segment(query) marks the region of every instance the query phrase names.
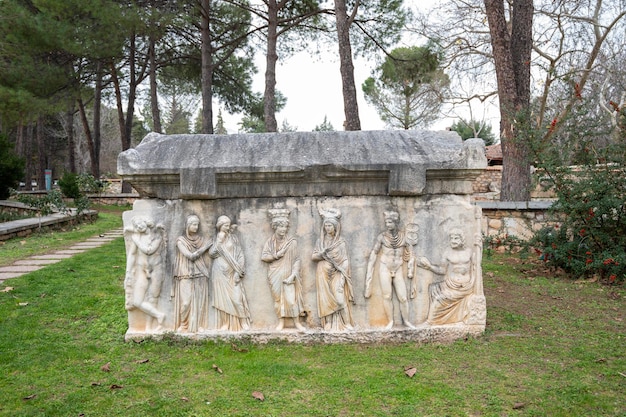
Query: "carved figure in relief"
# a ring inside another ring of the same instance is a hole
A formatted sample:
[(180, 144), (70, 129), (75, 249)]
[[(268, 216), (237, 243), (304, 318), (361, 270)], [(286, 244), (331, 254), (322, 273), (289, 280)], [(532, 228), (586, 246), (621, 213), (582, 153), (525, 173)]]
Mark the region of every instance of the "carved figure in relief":
[(393, 316), (393, 294), (394, 290), (398, 300), (402, 319), (405, 326), (412, 328), (416, 327), (409, 320), (409, 308), (407, 288), (405, 280), (404, 265), (408, 263), (406, 275), (409, 279), (413, 279), (413, 273), (415, 260), (411, 245), (407, 240), (403, 231), (399, 230), (399, 213), (392, 211), (385, 211), (384, 215), (386, 231), (378, 235), (375, 245), (370, 254), (366, 273), (365, 298), (371, 298), (371, 284), (377, 259), (378, 259), (378, 279), (380, 284), (383, 301), (383, 309), (390, 322), (384, 328), (391, 329), (394, 323)]
[[(163, 250), (165, 239), (163, 225), (155, 226), (152, 220), (143, 216), (134, 216), (132, 220), (132, 228), (125, 229), (124, 233), (127, 244), (127, 263), (124, 282), (126, 297), (126, 309), (130, 311), (137, 309), (148, 315), (146, 330), (161, 331), (165, 316), (157, 307), (157, 301), (160, 294), (163, 281)], [(153, 330), (151, 324), (152, 319), (156, 320), (157, 325)]]
[(317, 303), (319, 316), (324, 329), (337, 331), (350, 330), (354, 329), (351, 306), (354, 302), (353, 290), (347, 246), (346, 242), (341, 236), (340, 211), (336, 209), (320, 210), (323, 221), (320, 236), (316, 243), (312, 257), (313, 261), (317, 262), (316, 275)]
[(182, 333), (193, 333), (206, 330), (208, 325), (209, 270), (204, 256), (212, 242), (199, 234), (200, 220), (197, 215), (191, 215), (186, 218), (185, 233), (176, 240), (176, 256), (174, 266), (174, 278), (171, 296), (174, 300), (175, 324), (176, 331)]
[(267, 240), (263, 249), (261, 259), (268, 264), (268, 282), (274, 302), (274, 308), (279, 321), (276, 330), (282, 330), (285, 325), (285, 319), (292, 319), (295, 327), (302, 332), (306, 329), (299, 321), (299, 317), (303, 309), (301, 276), (300, 278), (301, 263), (296, 239), (292, 236), (287, 236), (289, 225), (289, 211), (285, 209), (270, 209), (269, 213), (271, 217), (271, 226), (274, 231), (273, 236)]
[(250, 314), (244, 287), (242, 281), (245, 275), (245, 268), (243, 252), (237, 236), (233, 233), (235, 226), (231, 224), (230, 218), (226, 216), (220, 216), (216, 222), (217, 236), (209, 250), (209, 254), (213, 260), (211, 271), (211, 277), (213, 288), (213, 305), (217, 311), (217, 327), (221, 330), (239, 331), (250, 329)]
[(477, 254), (482, 252), (482, 240), (480, 235), (476, 234), (473, 248), (466, 247), (464, 233), (460, 228), (452, 228), (449, 233), (449, 248), (444, 252), (442, 265), (433, 265), (426, 257), (421, 257), (418, 261), (418, 265), (443, 276), (443, 280), (430, 285), (430, 307), (427, 323), (433, 325), (453, 324), (467, 321), (471, 312), (470, 304), (473, 295), (482, 296), (477, 280), (479, 273), (476, 269), (481, 267), (475, 263)]

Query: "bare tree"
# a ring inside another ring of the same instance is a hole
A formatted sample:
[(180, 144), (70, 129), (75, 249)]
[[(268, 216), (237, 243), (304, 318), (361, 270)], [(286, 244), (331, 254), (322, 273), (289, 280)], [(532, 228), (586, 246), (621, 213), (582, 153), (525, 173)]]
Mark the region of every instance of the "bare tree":
[[(615, 109), (598, 95), (605, 63), (619, 61), (616, 53), (624, 46), (615, 38), (622, 32), (625, 10), (618, 2), (604, 2), (600, 0), (553, 1), (549, 0), (504, 2), (495, 0), (465, 0), (461, 1), (449, 1), (428, 15), (428, 26), (424, 15), (414, 30), (440, 42), (447, 53), (448, 66), (446, 72), (450, 74), (453, 85), (450, 90), (467, 94), (454, 96), (451, 101), (457, 105), (477, 100), (485, 101), (497, 93), (499, 102), (504, 165), (502, 199), (507, 200), (525, 199), (530, 185), (529, 165), (537, 155), (530, 155), (531, 130), (533, 135), (532, 153), (550, 147), (577, 105), (592, 94), (596, 95), (597, 107), (604, 103), (606, 112)], [(613, 94), (611, 100), (618, 104), (621, 99)], [(497, 74), (497, 85), (493, 85), (493, 71)]]

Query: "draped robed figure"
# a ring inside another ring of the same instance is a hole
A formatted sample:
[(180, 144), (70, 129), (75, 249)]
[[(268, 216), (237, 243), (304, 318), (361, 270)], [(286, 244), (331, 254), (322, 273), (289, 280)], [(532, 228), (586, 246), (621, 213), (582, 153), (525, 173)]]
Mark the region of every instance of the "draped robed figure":
[(337, 331), (352, 330), (354, 326), (351, 309), (351, 305), (354, 301), (349, 259), (346, 241), (341, 236), (341, 225), (339, 221), (341, 214), (339, 210), (333, 209), (320, 212), (323, 218), (323, 223), (320, 238), (317, 240), (312, 259), (317, 262), (316, 275), (317, 302), (318, 312), (324, 330), (333, 330)]
[(217, 316), (217, 327), (221, 330), (237, 331), (250, 329), (250, 313), (242, 280), (245, 275), (245, 267), (243, 251), (238, 239), (232, 232), (230, 219), (226, 216), (219, 216), (216, 226), (218, 232), (216, 238), (209, 250), (209, 254), (213, 260), (211, 271), (211, 276), (213, 287), (213, 306), (216, 310)]
[(274, 303), (274, 308), (279, 321), (276, 330), (283, 330), (285, 323), (285, 319), (291, 319), (297, 329), (301, 331), (306, 330), (299, 321), (299, 316), (304, 310), (302, 296), (302, 286), (300, 273), (301, 263), (297, 240), (292, 236), (286, 236), (289, 227), (288, 210), (278, 208), (269, 210), (271, 218), (271, 226), (275, 233), (267, 240), (263, 248), (261, 259), (268, 264), (267, 280)]
[(174, 299), (175, 323), (176, 331), (182, 333), (193, 333), (208, 329), (209, 271), (204, 253), (212, 243), (199, 234), (199, 217), (192, 215), (187, 218), (184, 235), (179, 237), (176, 242), (176, 256), (174, 264), (174, 280), (172, 290), (172, 295)]

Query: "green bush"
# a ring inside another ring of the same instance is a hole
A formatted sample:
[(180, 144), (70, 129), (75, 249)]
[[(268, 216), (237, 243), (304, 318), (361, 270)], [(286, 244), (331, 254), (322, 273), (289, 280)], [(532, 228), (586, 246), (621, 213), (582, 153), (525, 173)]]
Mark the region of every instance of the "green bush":
[(103, 183), (99, 180), (97, 180), (90, 174), (75, 174), (67, 171), (59, 181), (59, 186), (64, 196), (73, 199), (76, 208), (78, 213), (79, 214), (89, 209), (90, 205), (89, 198), (85, 195), (88, 193), (95, 193), (103, 191), (104, 187)]
[(74, 173), (70, 172), (65, 172), (59, 181), (59, 186), (63, 195), (68, 198), (76, 199), (81, 197), (82, 193), (80, 189), (78, 179), (78, 175)]
[(82, 193), (99, 193), (103, 192), (106, 186), (106, 183), (100, 180), (95, 178), (92, 174), (83, 173), (77, 175), (77, 181), (79, 188)]
[[(535, 235), (531, 242), (547, 264), (562, 268), (576, 277), (595, 277), (608, 283), (621, 282), (626, 281), (626, 166), (622, 163), (604, 162), (599, 164), (587, 164), (572, 168), (565, 167), (552, 171), (551, 177), (558, 200), (553, 205), (552, 210), (558, 222), (556, 226), (542, 229)], [(614, 156), (622, 154), (613, 148), (608, 148), (599, 152), (610, 154)]]

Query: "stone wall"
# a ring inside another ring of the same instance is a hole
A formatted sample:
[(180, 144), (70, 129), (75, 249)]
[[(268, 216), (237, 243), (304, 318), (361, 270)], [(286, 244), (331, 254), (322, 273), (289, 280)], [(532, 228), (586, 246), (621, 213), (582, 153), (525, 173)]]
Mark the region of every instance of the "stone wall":
[(546, 226), (553, 225), (554, 221), (550, 221), (547, 213), (552, 203), (548, 201), (514, 202), (486, 201), (478, 201), (474, 203), (481, 207), (483, 216), (481, 223), (481, 229), (484, 236), (505, 238), (506, 237), (514, 237), (523, 240), (527, 240), (537, 231)]
[(500, 165), (498, 166), (490, 166), (486, 167), (484, 171), (477, 177), (473, 184), (473, 192), (476, 196), (476, 194), (482, 194), (487, 193), (494, 192), (500, 189), (500, 187), (502, 176), (502, 166)]
[(5, 213), (13, 215), (26, 216), (36, 216), (38, 212), (38, 209), (25, 205), (16, 201), (4, 200), (0, 202), (0, 213)]

